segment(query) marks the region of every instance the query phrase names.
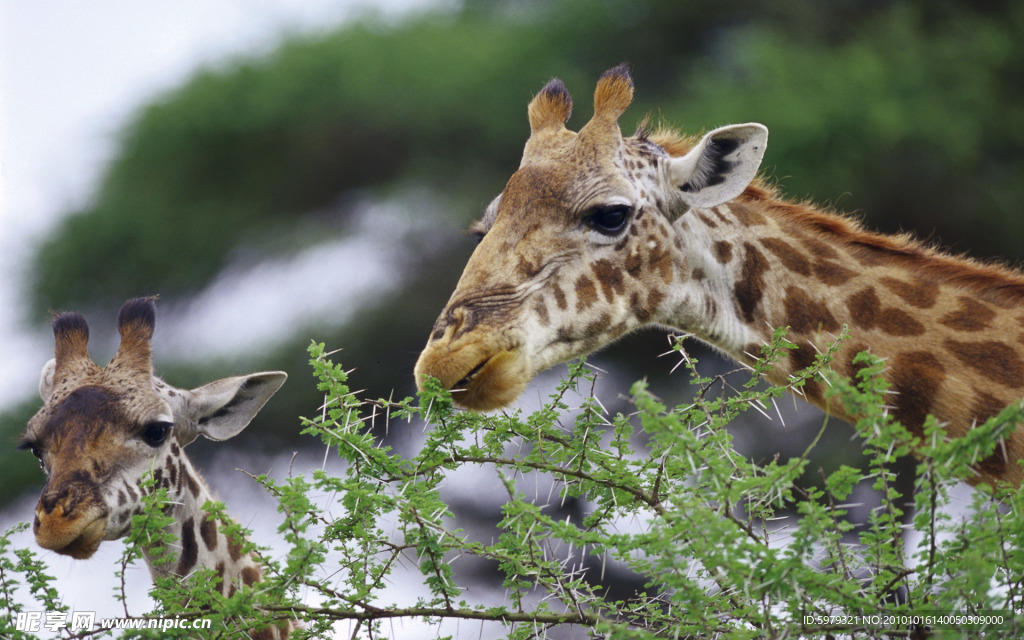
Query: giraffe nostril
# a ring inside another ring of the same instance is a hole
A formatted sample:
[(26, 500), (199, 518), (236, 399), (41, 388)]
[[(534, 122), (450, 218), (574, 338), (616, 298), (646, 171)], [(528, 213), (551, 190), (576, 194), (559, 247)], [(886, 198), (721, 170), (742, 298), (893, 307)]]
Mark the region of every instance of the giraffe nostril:
[(39, 514), (39, 507), (41, 507), (45, 515), (48, 516), (59, 510), (58, 517), (68, 517), (76, 508), (83, 496), (75, 486), (65, 487), (63, 491), (55, 491), (44, 494), (39, 501), (37, 509), (37, 517)]
[(467, 313), (465, 307), (459, 306), (447, 310), (440, 316), (434, 326), (431, 336), (432, 341), (440, 340), (451, 327), (453, 336), (458, 334), (464, 324)]
[(432, 341), (437, 341), (443, 336), (448, 325), (446, 318), (442, 315), (435, 323), (430, 339)]
[(55, 494), (50, 494), (45, 494), (40, 500), (39, 504), (47, 515), (52, 513), (63, 496)]

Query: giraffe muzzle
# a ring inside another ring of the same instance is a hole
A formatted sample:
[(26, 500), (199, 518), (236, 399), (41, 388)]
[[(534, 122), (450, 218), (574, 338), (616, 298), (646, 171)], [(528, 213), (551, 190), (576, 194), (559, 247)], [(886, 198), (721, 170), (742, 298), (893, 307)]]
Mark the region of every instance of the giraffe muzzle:
[(487, 349), (480, 341), (456, 346), (445, 341), (431, 343), (421, 355), (415, 369), (417, 383), (421, 388), (425, 377), (436, 377), (445, 388), (451, 391), (453, 401), (459, 406), (476, 411), (486, 411), (507, 406), (519, 395), (533, 376), (528, 373), (525, 359), (520, 349)]
[(461, 380), (452, 389), (453, 400), (459, 405), (472, 410), (484, 411), (501, 408), (512, 402), (521, 392), (529, 380), (522, 380), (519, 354), (514, 351), (502, 351), (491, 356), (476, 366)]
[(468, 388), (476, 377), (490, 361), (491, 357), (489, 357), (477, 365), (467, 374), (453, 386), (452, 391), (457, 392), (462, 389)]
[(98, 509), (90, 509), (75, 517), (68, 517), (62, 506), (58, 506), (48, 513), (39, 505), (36, 510), (33, 530), (37, 544), (41, 547), (78, 559), (86, 559), (92, 556), (104, 539), (108, 520), (107, 515)]

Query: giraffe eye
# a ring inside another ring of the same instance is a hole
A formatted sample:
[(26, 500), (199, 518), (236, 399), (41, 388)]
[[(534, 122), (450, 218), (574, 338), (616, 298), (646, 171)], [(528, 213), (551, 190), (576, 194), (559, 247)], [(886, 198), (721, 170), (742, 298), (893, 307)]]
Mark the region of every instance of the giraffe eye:
[(482, 241), (488, 230), (488, 226), (485, 220), (477, 220), (471, 224), (467, 231), (471, 235), (473, 236), (477, 245), (479, 245)]
[(31, 452), (38, 460), (41, 468), (45, 469), (42, 457), (42, 451), (35, 444), (31, 442), (26, 441), (21, 443), (17, 446), (17, 450), (27, 450)]
[(171, 430), (172, 424), (168, 422), (157, 421), (146, 425), (141, 435), (143, 440), (152, 447), (156, 447), (162, 444), (166, 439)]
[(585, 225), (604, 235), (613, 236), (621, 232), (625, 227), (632, 210), (628, 205), (609, 205), (595, 207), (588, 212), (583, 220)]

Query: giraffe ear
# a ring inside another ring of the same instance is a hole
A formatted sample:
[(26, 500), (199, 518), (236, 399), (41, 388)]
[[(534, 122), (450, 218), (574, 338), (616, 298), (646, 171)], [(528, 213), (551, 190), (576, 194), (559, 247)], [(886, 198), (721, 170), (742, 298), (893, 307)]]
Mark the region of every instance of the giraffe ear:
[(56, 359), (51, 359), (45, 363), (41, 373), (39, 383), (39, 393), (44, 402), (48, 400), (53, 391), (55, 370), (56, 370)]
[(740, 195), (754, 178), (760, 165), (767, 144), (768, 130), (761, 124), (749, 123), (718, 128), (706, 134), (694, 148), (684, 156), (671, 159), (670, 175), (674, 185), (680, 189), (683, 200), (693, 208), (705, 208), (719, 205)]
[(263, 372), (217, 380), (192, 390), (188, 410), (189, 414), (187, 423), (194, 426), (194, 432), (178, 433), (179, 442), (184, 446), (201, 434), (212, 440), (221, 441), (234, 437), (245, 428), (270, 398), (285, 382), (287, 374), (283, 372)]

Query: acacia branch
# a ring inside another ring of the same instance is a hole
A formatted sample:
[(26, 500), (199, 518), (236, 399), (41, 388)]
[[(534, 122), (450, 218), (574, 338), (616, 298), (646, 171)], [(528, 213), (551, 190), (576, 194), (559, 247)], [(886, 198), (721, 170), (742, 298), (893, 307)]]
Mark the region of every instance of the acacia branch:
[(476, 620), (504, 623), (535, 623), (555, 625), (570, 624), (592, 626), (602, 623), (614, 625), (623, 623), (596, 613), (584, 611), (567, 612), (561, 613), (545, 611), (511, 611), (500, 608), (479, 609), (444, 607), (408, 607), (382, 608), (360, 602), (361, 610), (326, 607), (302, 606), (260, 607), (266, 612), (292, 612), (314, 617), (324, 617), (336, 620), (368, 621), (401, 618), (430, 618)]
[(551, 465), (535, 462), (490, 456), (468, 456), (456, 453), (452, 455), (451, 460), (455, 462), (466, 463), (491, 464), (520, 467), (524, 466), (533, 469), (575, 478), (596, 484), (607, 488), (620, 490), (626, 492), (650, 507), (659, 515), (665, 515), (665, 509), (659, 498), (652, 493), (636, 488), (597, 478), (585, 472), (555, 465)]

